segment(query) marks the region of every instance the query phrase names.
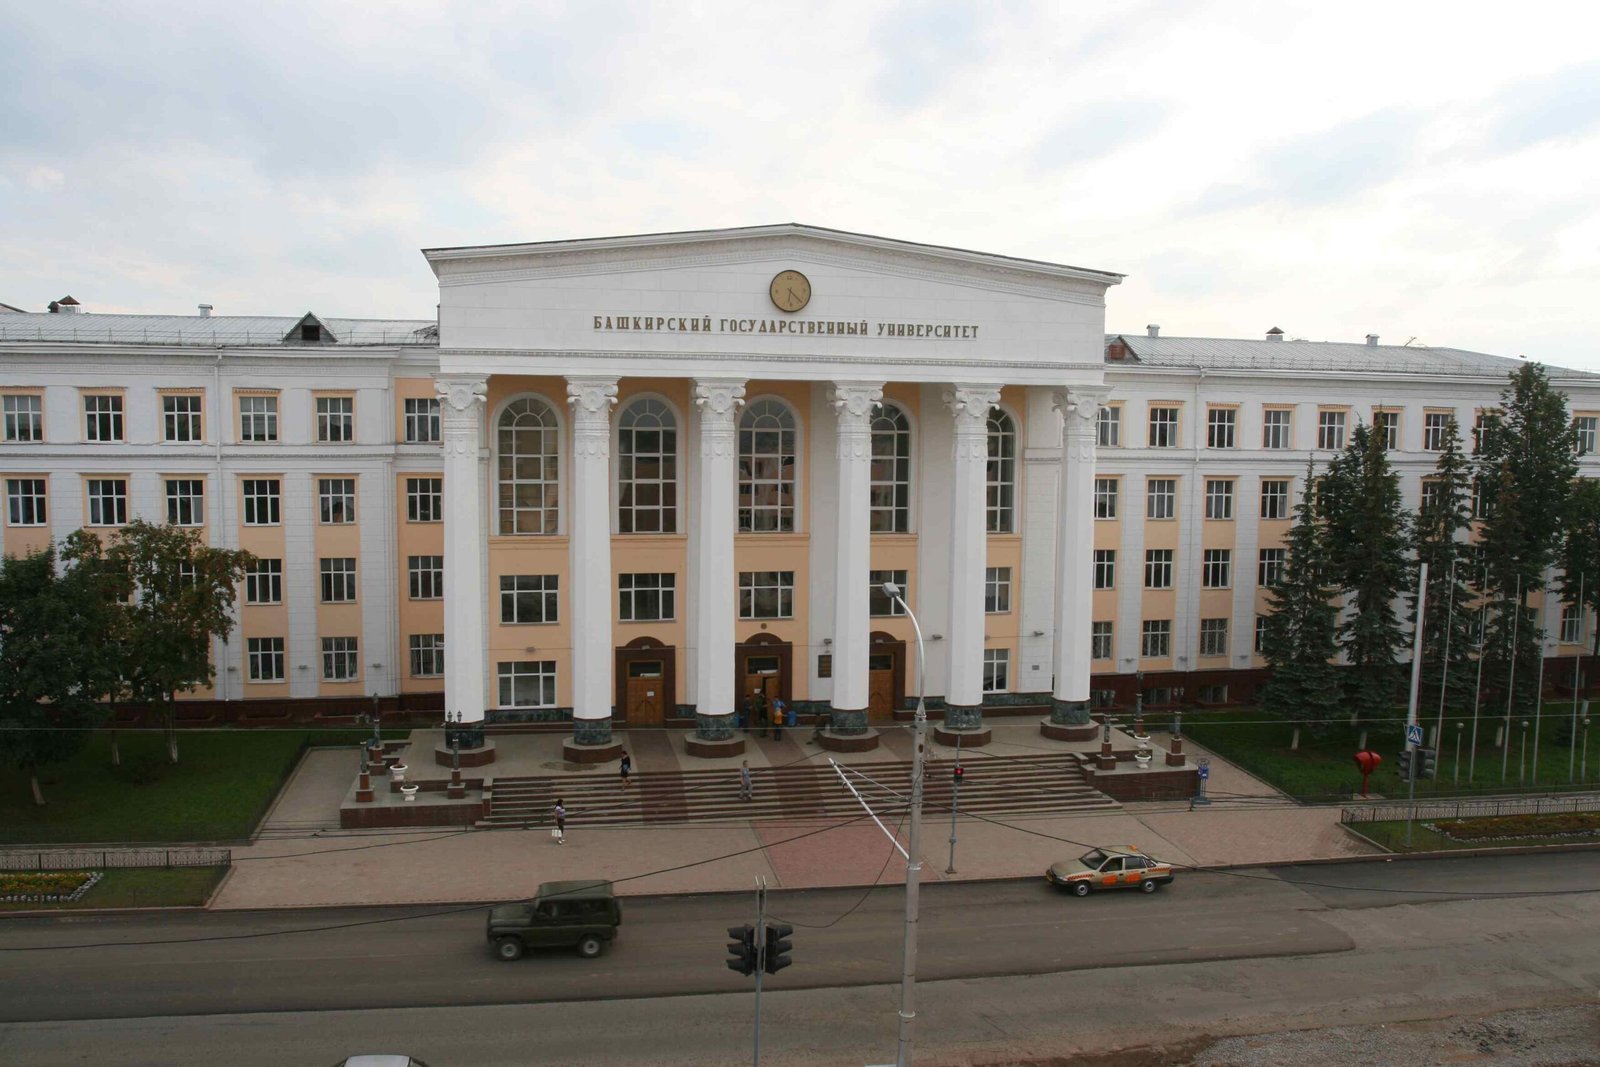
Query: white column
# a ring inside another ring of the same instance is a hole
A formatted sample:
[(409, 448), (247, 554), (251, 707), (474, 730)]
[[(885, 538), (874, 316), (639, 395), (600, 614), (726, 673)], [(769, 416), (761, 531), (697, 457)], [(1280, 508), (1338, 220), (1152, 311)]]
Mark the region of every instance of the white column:
[(991, 411), (1000, 401), (999, 385), (958, 385), (943, 398), (953, 417), (954, 429), (951, 469), (951, 519), (949, 547), (949, 616), (947, 637), (949, 662), (944, 723), (947, 729), (980, 729), (982, 725), (982, 677), (985, 635), (984, 589), (987, 554), (986, 498), (988, 449), (987, 422)]
[(571, 619), (571, 686), (575, 745), (610, 745), (613, 683), (611, 536), (609, 508), (611, 479), (609, 414), (619, 391), (616, 377), (567, 377), (567, 391), (573, 417), (573, 444), (569, 478), (568, 538), (570, 559), (568, 601)]
[(735, 615), (734, 535), (737, 522), (735, 502), (738, 453), (736, 415), (745, 393), (744, 379), (695, 379), (693, 393), (698, 413), (699, 465), (695, 536), (691, 550), (694, 562), (695, 606), (691, 629), (698, 739), (725, 741), (733, 738)]
[(869, 700), (871, 423), (874, 407), (882, 398), (883, 382), (835, 382), (832, 401), (837, 417), (836, 443), (838, 510), (836, 526), (835, 605), (832, 652), (831, 730), (836, 733), (855, 734), (866, 732)]
[(483, 637), (485, 606), (483, 567), (485, 536), (480, 480), (483, 410), (486, 399), (486, 381), (483, 377), (438, 378), (435, 382), (440, 398), (443, 471), (445, 574), (445, 710), (468, 724), (483, 721), (486, 707), (484, 645)]
[(1053, 402), (1064, 418), (1057, 528), (1055, 590), (1054, 663), (1055, 677), (1051, 719), (1054, 724), (1083, 727), (1087, 738), (1094, 734), (1089, 712), (1091, 654), (1090, 627), (1092, 617), (1093, 487), (1098, 413), (1109, 390), (1102, 386), (1075, 386), (1057, 393)]

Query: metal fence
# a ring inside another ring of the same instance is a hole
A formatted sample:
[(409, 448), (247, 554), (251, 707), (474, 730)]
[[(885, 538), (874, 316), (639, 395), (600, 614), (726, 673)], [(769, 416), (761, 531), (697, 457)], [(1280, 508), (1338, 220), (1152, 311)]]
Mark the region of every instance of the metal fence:
[(37, 871), (130, 868), (219, 867), (231, 867), (231, 849), (182, 847), (169, 849), (156, 848), (0, 850), (0, 870), (15, 871)]
[(1600, 811), (1600, 793), (1562, 796), (1508, 797), (1419, 801), (1414, 805), (1406, 803), (1383, 803), (1341, 809), (1341, 823), (1348, 824), (1406, 820), (1412, 818), (1430, 820)]

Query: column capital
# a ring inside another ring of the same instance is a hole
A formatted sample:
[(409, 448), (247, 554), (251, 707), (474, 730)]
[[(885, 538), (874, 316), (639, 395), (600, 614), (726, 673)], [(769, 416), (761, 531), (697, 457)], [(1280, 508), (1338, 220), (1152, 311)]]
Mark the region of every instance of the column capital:
[(746, 379), (709, 379), (695, 378), (692, 393), (696, 408), (700, 411), (702, 420), (731, 422), (733, 413), (744, 401), (746, 386)]
[(1110, 391), (1110, 387), (1103, 385), (1075, 385), (1054, 391), (1052, 395), (1052, 406), (1062, 414), (1068, 434), (1093, 431), (1100, 412)]
[(1001, 386), (992, 384), (957, 384), (943, 394), (943, 399), (955, 420), (957, 432), (987, 432), (987, 421), (991, 410), (1000, 402)]
[(610, 410), (617, 402), (618, 379), (614, 377), (582, 376), (568, 376), (567, 381), (568, 402), (572, 405), (576, 424), (593, 423), (605, 424)]
[(864, 428), (868, 423), (873, 407), (882, 401), (884, 382), (865, 382), (835, 381), (830, 401), (839, 418), (841, 429), (853, 428), (858, 424)]
[(439, 377), (435, 379), (436, 390), (441, 402), (441, 415), (475, 413), (479, 406), (487, 402), (487, 379), (481, 376)]

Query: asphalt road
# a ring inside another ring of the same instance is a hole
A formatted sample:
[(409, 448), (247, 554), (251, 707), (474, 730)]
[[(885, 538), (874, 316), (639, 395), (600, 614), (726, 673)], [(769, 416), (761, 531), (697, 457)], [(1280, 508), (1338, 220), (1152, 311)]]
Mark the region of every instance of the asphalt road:
[[(15, 1062), (66, 1062), (72, 1048), (102, 1048), (141, 1033), (170, 1062), (210, 1062), (195, 1053), (296, 1034), (408, 1034), (412, 1043), (479, 1017), (494, 1025), (468, 1027), (482, 1046), (474, 1057), (443, 1062), (562, 1062), (561, 1040), (632, 1041), (616, 1062), (672, 1062), (664, 1034), (697, 1041), (746, 1042), (751, 981), (724, 968), (725, 926), (749, 920), (749, 897), (707, 896), (628, 900), (620, 941), (598, 961), (545, 953), (509, 965), (492, 959), (483, 937), (481, 907), (445, 915), (405, 908), (0, 920), (0, 1021), (0, 1050), (0, 1061), (47, 1047), (64, 1058)], [(1324, 995), (1369, 968), (1347, 951), (1378, 942), (1392, 946), (1370, 988), (1395, 988), (1388, 1005), (1424, 992), (1439, 1003), (1476, 994), (1469, 978), (1481, 973), (1494, 997), (1513, 997), (1526, 991), (1600, 986), (1598, 972), (1556, 976), (1555, 962), (1568, 947), (1592, 960), (1600, 852), (1526, 857), (1348, 864), (1187, 876), (1158, 895), (1122, 893), (1077, 900), (1040, 882), (934, 885), (923, 890), (919, 983), (933, 1003), (979, 1003), (1005, 991), (991, 1013), (1040, 998), (1067, 1006), (1046, 991), (1110, 988), (1134, 978), (1142, 1005), (1163, 1004), (1143, 1028), (1153, 1030), (1211, 1001), (1218, 960), (1242, 961), (1226, 970), (1261, 981), (1260, 1007), (1298, 983)], [(902, 930), (900, 890), (771, 893), (771, 911), (796, 925), (794, 966), (767, 980), (773, 1041), (802, 1032), (823, 1038), (883, 1028), (891, 1039)], [(559, 1039), (551, 1019), (616, 1020)], [(685, 1019), (728, 1018), (728, 1026), (684, 1030)], [(537, 1031), (545, 1059), (515, 1040)], [(1525, 984), (1514, 980), (1523, 959), (1534, 960)], [(1030, 980), (965, 981), (1011, 975), (1049, 976)], [(1187, 1007), (1167, 994), (1186, 989), (1195, 1001)], [(1457, 944), (1483, 959), (1450, 956)], [(1424, 977), (1407, 978), (1405, 959)], [(1529, 949), (1518, 938), (1544, 939)]]

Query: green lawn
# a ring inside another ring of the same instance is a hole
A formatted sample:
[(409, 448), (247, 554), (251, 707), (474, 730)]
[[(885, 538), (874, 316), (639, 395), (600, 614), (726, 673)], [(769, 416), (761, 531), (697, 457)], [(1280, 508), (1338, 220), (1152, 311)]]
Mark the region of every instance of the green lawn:
[[(1231, 711), (1185, 712), (1183, 729), (1198, 743), (1295, 797), (1327, 799), (1360, 785), (1360, 776), (1353, 762), (1360, 731), (1343, 722), (1315, 736), (1303, 730), (1299, 750), (1291, 749), (1292, 725), (1265, 721), (1266, 716), (1254, 708)], [(1514, 792), (1520, 789), (1548, 789), (1569, 786), (1569, 747), (1559, 737), (1560, 722), (1570, 718), (1570, 705), (1546, 705), (1542, 719), (1537, 781), (1531, 774), (1534, 752), (1531, 725), (1528, 729), (1527, 764), (1519, 778), (1519, 759), (1522, 749), (1520, 720), (1513, 720), (1513, 741), (1504, 778), (1502, 774), (1502, 751), (1493, 744), (1504, 719), (1487, 716), (1480, 718), (1477, 762), (1469, 781), (1471, 720), (1447, 716), (1445, 737), (1440, 747), (1437, 778), (1417, 782), (1417, 796), (1479, 792)], [(1407, 786), (1397, 778), (1398, 754), (1403, 747), (1403, 717), (1368, 726), (1368, 746), (1384, 758), (1369, 784), (1370, 792), (1393, 797), (1406, 796)], [(1600, 782), (1600, 729), (1595, 729), (1587, 773), (1591, 785)], [(1455, 746), (1457, 722), (1463, 720), (1460, 779), (1457, 785)]]
[(34, 806), (26, 775), (0, 768), (0, 845), (91, 842), (230, 841), (247, 837), (294, 764), (303, 744), (356, 746), (365, 734), (358, 731), (296, 730), (196, 730), (179, 732), (179, 764), (168, 763), (161, 731), (120, 731), (121, 767), (111, 765), (109, 734), (97, 733), (87, 748), (72, 761), (46, 768), (40, 775), (46, 806)]
[[(1438, 851), (1521, 846), (1555, 846), (1600, 841), (1600, 831), (1588, 835), (1545, 836), (1474, 841), (1458, 840), (1426, 828), (1425, 823), (1433, 820), (1420, 819), (1412, 825), (1412, 843), (1409, 851)], [(1396, 852), (1408, 851), (1405, 845), (1405, 820), (1394, 820), (1379, 822), (1353, 824), (1350, 828), (1380, 846)]]
[(75, 902), (28, 902), (0, 903), (0, 911), (64, 910), (115, 908), (201, 906), (227, 871), (225, 867), (199, 868), (141, 868), (104, 870), (102, 880)]

